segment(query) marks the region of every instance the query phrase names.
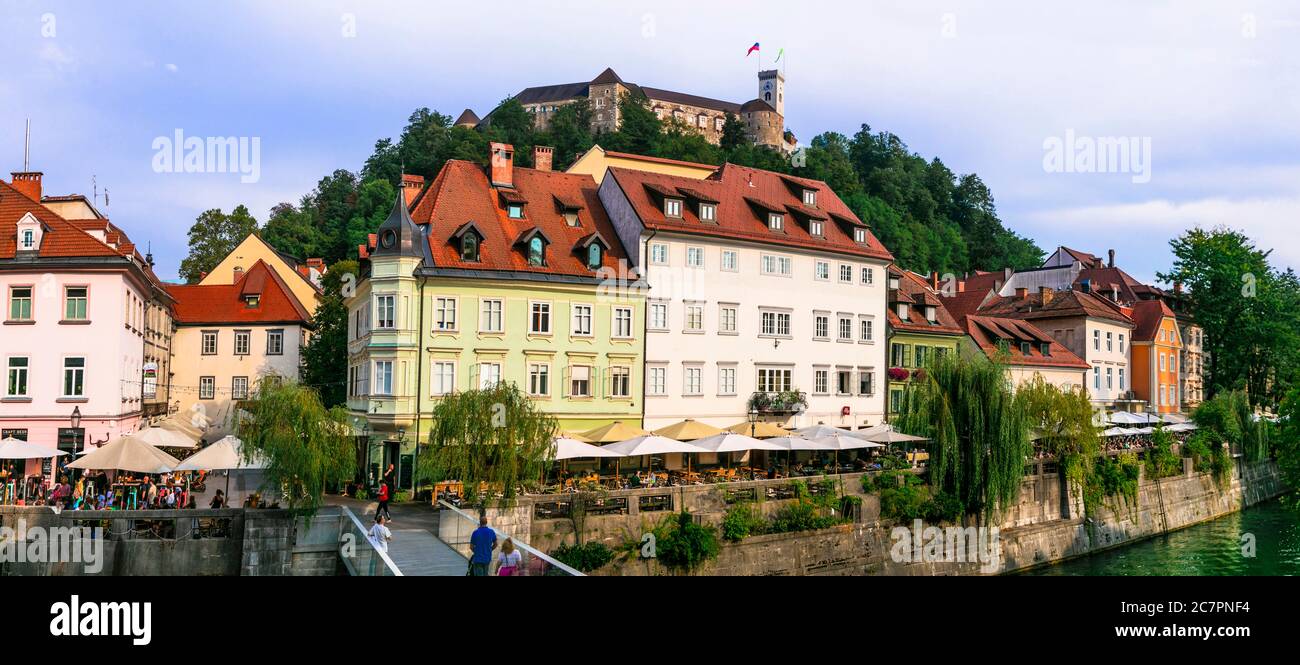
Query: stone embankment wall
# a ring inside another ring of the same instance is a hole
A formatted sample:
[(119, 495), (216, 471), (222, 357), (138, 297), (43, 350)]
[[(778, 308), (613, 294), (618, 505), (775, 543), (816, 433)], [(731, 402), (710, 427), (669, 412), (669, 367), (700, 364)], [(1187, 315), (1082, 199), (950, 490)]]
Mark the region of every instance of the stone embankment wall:
[[(854, 522), (821, 531), (754, 536), (737, 543), (723, 543), (719, 557), (695, 573), (706, 575), (970, 575), (1007, 573), (1116, 547), (1222, 516), (1280, 495), (1286, 490), (1275, 466), (1271, 463), (1239, 464), (1228, 486), (1220, 487), (1209, 474), (1195, 473), (1187, 459), (1182, 476), (1140, 481), (1136, 506), (1117, 505), (1101, 509), (1091, 529), (1085, 521), (1081, 499), (1066, 488), (1051, 464), (1035, 464), (1034, 474), (1024, 477), (1018, 501), (1002, 514), (998, 543), (1001, 555), (991, 566), (976, 562), (926, 562), (890, 555), (897, 542), (891, 534), (897, 525), (881, 519), (879, 497), (862, 491), (859, 473), (836, 478), (844, 493), (863, 497), (861, 513)], [(600, 506), (585, 502), (585, 509), (568, 508), (568, 517), (546, 518), (558, 510), (564, 514), (567, 496), (528, 496), (506, 511), (489, 510), (492, 525), (545, 552), (575, 540), (575, 531), (581, 530), (584, 542), (601, 541), (613, 549), (638, 540), (657, 522), (684, 508), (703, 523), (720, 526), (732, 491), (746, 497), (751, 492), (763, 514), (770, 515), (790, 500), (777, 498), (789, 480), (764, 480), (743, 483), (618, 491), (600, 495)], [(620, 558), (594, 574), (611, 575), (648, 575), (671, 574), (653, 559)]]

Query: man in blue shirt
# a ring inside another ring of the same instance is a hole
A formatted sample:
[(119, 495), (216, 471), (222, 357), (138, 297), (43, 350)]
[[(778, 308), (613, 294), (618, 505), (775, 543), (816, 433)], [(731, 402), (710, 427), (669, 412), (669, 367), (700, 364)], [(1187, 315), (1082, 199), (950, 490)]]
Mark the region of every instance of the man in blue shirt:
[(472, 552), (469, 565), (469, 576), (487, 576), (491, 561), (493, 552), (497, 545), (497, 538), (494, 530), (487, 526), (488, 520), (485, 514), (480, 516), (479, 526), (472, 534), (470, 540)]

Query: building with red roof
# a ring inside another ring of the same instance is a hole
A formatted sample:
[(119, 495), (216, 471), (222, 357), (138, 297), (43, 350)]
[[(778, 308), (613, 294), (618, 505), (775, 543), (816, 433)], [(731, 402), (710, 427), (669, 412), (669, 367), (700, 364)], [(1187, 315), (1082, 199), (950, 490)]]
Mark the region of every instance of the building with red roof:
[(929, 279), (892, 265), (888, 270), (888, 289), (886, 317), (889, 339), (889, 413), (897, 412), (908, 381), (933, 358), (958, 352), (966, 333), (945, 306), (944, 300), (940, 298), (939, 276), (933, 273)]

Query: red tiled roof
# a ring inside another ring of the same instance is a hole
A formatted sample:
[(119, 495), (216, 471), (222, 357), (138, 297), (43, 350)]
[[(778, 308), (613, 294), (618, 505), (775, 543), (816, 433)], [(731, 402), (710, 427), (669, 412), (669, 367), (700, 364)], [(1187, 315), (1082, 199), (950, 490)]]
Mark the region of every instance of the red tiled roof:
[(1131, 303), (1138, 300), (1138, 292), (1148, 289), (1144, 285), (1121, 269), (1116, 267), (1092, 268), (1085, 267), (1080, 272), (1074, 283), (1077, 287), (1085, 281), (1089, 282), (1092, 291), (1110, 296), (1113, 290), (1118, 291), (1120, 302)]
[(1061, 245), (1060, 249), (1064, 251), (1075, 259), (1081, 262), (1085, 268), (1093, 267), (1100, 262), (1100, 258), (1090, 253), (1072, 249)]
[[(499, 203), (498, 188), (491, 187), (484, 168), (470, 161), (449, 160), (411, 212), (412, 220), (421, 225), (430, 225), (430, 248), (435, 268), (451, 268), (594, 277), (598, 274), (574, 250), (594, 231), (611, 246), (603, 254), (603, 267), (614, 269), (627, 257), (597, 195), (597, 186), (592, 176), (513, 167), (513, 191), (531, 202), (525, 206), (524, 219), (511, 219)], [(457, 230), (471, 221), (482, 236), (479, 262), (463, 262), (457, 243), (452, 240)], [(535, 228), (551, 243), (547, 249), (547, 266), (530, 266), (524, 251), (515, 242)], [(555, 203), (556, 199), (581, 204), (583, 209), (576, 211), (579, 225), (571, 227)]]
[[(1018, 319), (973, 315), (964, 317), (962, 324), (966, 332), (978, 347), (990, 358), (998, 357), (1004, 353), (1004, 361), (1011, 365), (1067, 368), (1086, 370), (1090, 365), (1028, 321)], [(1021, 352), (1020, 341), (1031, 341), (1031, 349), (1028, 355)], [(1011, 341), (1005, 353), (997, 346), (998, 339), (1007, 339)], [(1049, 354), (1044, 357), (1039, 347), (1039, 342), (1049, 342)]]
[(968, 282), (965, 290), (950, 296), (943, 296), (943, 303), (953, 317), (958, 320), (966, 316), (977, 312), (993, 294), (991, 287), (971, 289)]
[[(823, 237), (812, 237), (804, 227), (789, 219), (780, 233), (769, 230), (766, 219), (755, 208), (785, 212), (787, 204), (802, 205), (802, 200), (793, 194), (786, 184), (787, 175), (727, 163), (705, 180), (612, 167), (608, 171), (626, 196), (643, 224), (651, 229), (718, 237), (813, 250), (818, 250), (892, 261), (892, 255), (868, 229), (866, 244), (854, 243), (851, 231), (844, 228), (846, 224), (865, 226), (839, 198), (823, 183), (808, 180), (822, 190), (817, 209), (848, 223), (823, 225)], [(693, 188), (718, 201), (715, 222), (702, 223), (694, 206), (683, 206), (682, 218), (667, 218), (660, 204), (646, 187)]]
[(1175, 318), (1175, 314), (1162, 300), (1145, 300), (1134, 303), (1132, 307), (1133, 317), (1137, 327), (1133, 334), (1133, 341), (1153, 341), (1156, 337), (1164, 317)]
[[(888, 272), (892, 276), (899, 276), (899, 289), (890, 293), (890, 306), (887, 312), (888, 323), (894, 329), (911, 332), (960, 335), (964, 332), (957, 321), (948, 311), (941, 300), (932, 293), (924, 280), (910, 271), (891, 266)], [(915, 305), (909, 308), (909, 317), (906, 322), (901, 319), (892, 305), (900, 300)], [(936, 320), (932, 324), (926, 317), (922, 308), (927, 304), (936, 306)]]
[(1024, 298), (991, 296), (989, 300), (979, 311), (980, 315), (999, 316), (1030, 320), (1084, 316), (1105, 319), (1124, 324), (1132, 324), (1131, 320), (1118, 305), (1095, 295), (1072, 290), (1066, 291), (1055, 291), (1049, 303), (1045, 307), (1040, 293), (1029, 293)]
[(17, 223), (29, 212), (45, 226), (38, 254), (40, 258), (97, 257), (124, 256), (121, 252), (100, 241), (76, 225), (65, 220), (3, 181), (0, 181), (0, 259), (14, 258), (17, 250)]
[[(259, 259), (235, 284), (191, 285), (166, 285), (167, 292), (175, 298), (175, 319), (178, 325), (219, 325), (223, 324), (294, 323), (310, 324), (310, 315), (279, 276)], [(258, 295), (259, 307), (251, 308), (246, 305), (245, 296)]]

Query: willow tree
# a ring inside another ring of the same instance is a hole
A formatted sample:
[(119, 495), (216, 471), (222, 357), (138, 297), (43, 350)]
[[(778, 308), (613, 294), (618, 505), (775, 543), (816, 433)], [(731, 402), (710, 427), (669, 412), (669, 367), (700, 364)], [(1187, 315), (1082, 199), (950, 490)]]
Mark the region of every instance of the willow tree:
[(434, 406), (427, 450), (420, 455), (419, 473), (421, 479), (436, 482), (454, 480), (462, 482), (466, 500), (482, 504), (486, 498), (481, 490), (485, 488), (488, 494), (499, 494), (503, 505), (514, 499), (521, 484), (539, 479), (551, 460), (553, 439), (559, 428), (553, 416), (540, 411), (534, 402), (511, 383), (500, 383), (494, 388), (454, 393), (440, 399)]
[(240, 406), (247, 414), (238, 418), (237, 433), (243, 443), (242, 454), (247, 462), (259, 456), (264, 460), (268, 486), (280, 489), (288, 507), (310, 515), (319, 507), (327, 484), (351, 478), (355, 472), (355, 447), (345, 408), (325, 409), (317, 390), (294, 383), (264, 379), (251, 399)]
[(1101, 441), (1095, 422), (1095, 412), (1086, 392), (1080, 385), (1063, 390), (1047, 382), (1039, 375), (1032, 380), (1020, 386), (1017, 391), (1018, 397), (1026, 408), (1039, 445), (1047, 455), (1056, 457), (1059, 466), (1064, 469), (1068, 480), (1081, 484), (1089, 474), (1094, 463), (1101, 450)]
[(930, 483), (934, 488), (957, 496), (967, 514), (981, 514), (987, 522), (1017, 498), (1026, 460), (1031, 452), (1029, 437), (1031, 422), (1023, 402), (1017, 399), (1008, 382), (1003, 365), (978, 357), (963, 357), (959, 354), (945, 354), (913, 377), (907, 388), (895, 423), (900, 431), (930, 439), (928, 471)]

